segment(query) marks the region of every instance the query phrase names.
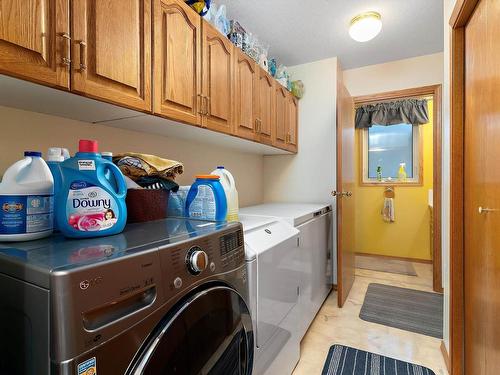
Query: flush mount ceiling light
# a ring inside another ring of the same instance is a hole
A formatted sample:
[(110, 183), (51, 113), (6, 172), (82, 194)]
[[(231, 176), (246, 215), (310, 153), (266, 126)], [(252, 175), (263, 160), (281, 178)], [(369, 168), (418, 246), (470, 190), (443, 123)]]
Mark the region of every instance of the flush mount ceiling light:
[(351, 20), (349, 31), (351, 38), (359, 42), (365, 42), (370, 40), (377, 36), (381, 30), (382, 26), (381, 16), (379, 13), (371, 11), (372, 12), (366, 12), (358, 15)]

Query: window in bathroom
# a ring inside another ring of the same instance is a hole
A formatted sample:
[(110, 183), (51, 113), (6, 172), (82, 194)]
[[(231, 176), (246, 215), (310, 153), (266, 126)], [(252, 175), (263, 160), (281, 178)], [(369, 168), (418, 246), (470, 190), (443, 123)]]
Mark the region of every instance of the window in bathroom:
[[(361, 131), (362, 184), (421, 184), (421, 154), (420, 127), (409, 124), (404, 123), (395, 125), (387, 126), (374, 125)], [(407, 177), (404, 181), (398, 180), (398, 172), (400, 167), (400, 163), (404, 163)], [(379, 176), (379, 170), (381, 174), (381, 179)]]

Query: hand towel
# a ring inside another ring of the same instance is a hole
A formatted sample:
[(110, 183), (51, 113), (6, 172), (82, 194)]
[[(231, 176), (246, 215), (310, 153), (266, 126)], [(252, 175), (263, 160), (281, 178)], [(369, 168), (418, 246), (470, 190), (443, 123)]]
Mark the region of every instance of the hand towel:
[(384, 198), (384, 202), (382, 210), (382, 214), (384, 222), (393, 223), (395, 220), (395, 216), (394, 199), (392, 198)]
[(179, 162), (158, 157), (153, 155), (134, 153), (127, 153), (119, 154), (113, 157), (114, 162), (122, 171), (126, 175), (135, 181), (142, 177), (158, 177), (166, 179), (174, 179), (177, 174), (183, 174), (183, 164)]

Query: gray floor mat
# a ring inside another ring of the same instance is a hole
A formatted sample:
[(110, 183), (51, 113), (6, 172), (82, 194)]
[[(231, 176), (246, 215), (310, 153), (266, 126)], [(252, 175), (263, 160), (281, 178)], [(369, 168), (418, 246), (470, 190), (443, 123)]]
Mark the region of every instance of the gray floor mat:
[(422, 334), (438, 338), (443, 338), (443, 295), (441, 294), (421, 291), (380, 284), (370, 283), (368, 288), (360, 314), (360, 318), (367, 321)]
[(412, 276), (418, 276), (412, 263), (408, 261), (399, 260), (366, 255), (356, 255), (355, 260), (355, 266), (356, 268), (399, 274), (407, 275)]

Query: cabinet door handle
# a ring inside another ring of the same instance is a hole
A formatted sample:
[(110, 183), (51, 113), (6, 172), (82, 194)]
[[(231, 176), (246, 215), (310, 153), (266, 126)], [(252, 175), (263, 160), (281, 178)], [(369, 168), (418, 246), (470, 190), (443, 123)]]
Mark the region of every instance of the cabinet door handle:
[(62, 58), (62, 64), (66, 66), (70, 66), (71, 64), (70, 54), (71, 38), (69, 34), (67, 33), (61, 33), (59, 36), (64, 39), (65, 45), (64, 51), (65, 51), (64, 55)]
[(198, 110), (198, 114), (203, 115), (204, 115), (203, 107), (204, 105), (203, 95), (201, 94), (197, 94), (198, 102), (197, 100)]
[(87, 60), (86, 55), (86, 49), (87, 43), (84, 41), (79, 41), (80, 51), (80, 69), (81, 71), (85, 71), (87, 69), (86, 60)]
[(485, 208), (480, 206), (478, 209), (479, 214), (482, 214), (490, 212), (494, 212), (499, 211), (498, 209), (490, 208)]
[(206, 102), (205, 107), (205, 114), (206, 116), (210, 116), (210, 97), (206, 96), (205, 97), (205, 101), (206, 99), (205, 104)]

